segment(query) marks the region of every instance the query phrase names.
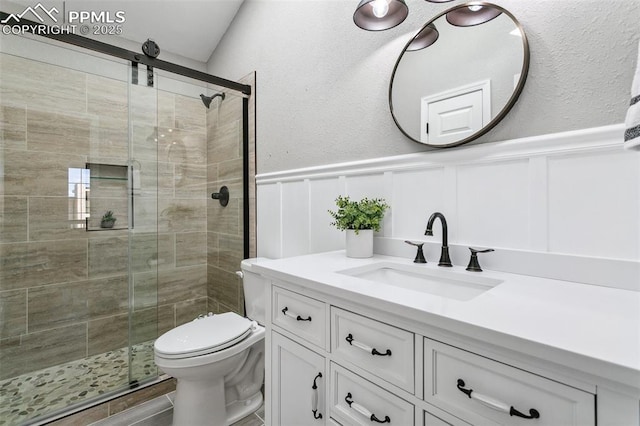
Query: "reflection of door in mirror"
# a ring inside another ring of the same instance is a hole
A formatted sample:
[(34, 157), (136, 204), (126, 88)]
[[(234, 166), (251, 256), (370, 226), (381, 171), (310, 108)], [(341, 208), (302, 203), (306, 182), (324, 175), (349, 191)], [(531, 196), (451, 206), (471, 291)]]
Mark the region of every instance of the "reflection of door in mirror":
[(491, 120), (491, 89), (489, 79), (480, 82), (460, 87), (433, 95), (426, 96), (421, 99), (421, 142), (433, 145), (447, 145), (466, 138), (477, 132)]
[[(401, 131), (414, 141), (438, 147), (449, 147), (468, 142), (484, 134), (503, 118), (516, 101), (524, 85), (528, 71), (529, 57), (528, 43), (522, 27), (509, 12), (499, 6), (483, 2), (479, 12), (489, 8), (498, 12), (493, 19), (473, 26), (457, 26), (450, 23), (447, 18), (448, 14), (462, 11), (469, 16), (473, 11), (468, 4), (457, 5), (437, 16), (416, 32), (417, 38), (426, 27), (436, 28), (439, 36), (435, 41), (419, 49), (413, 49), (413, 40), (409, 40), (399, 57), (393, 72), (389, 90), (389, 99), (392, 116)], [(483, 81), (490, 81), (490, 88), (480, 94), (465, 96), (474, 90), (460, 90)], [(434, 109), (438, 109), (437, 122), (427, 117), (434, 114)], [(426, 113), (425, 98), (429, 98), (429, 114)], [(425, 130), (427, 121), (430, 127), (428, 138)]]

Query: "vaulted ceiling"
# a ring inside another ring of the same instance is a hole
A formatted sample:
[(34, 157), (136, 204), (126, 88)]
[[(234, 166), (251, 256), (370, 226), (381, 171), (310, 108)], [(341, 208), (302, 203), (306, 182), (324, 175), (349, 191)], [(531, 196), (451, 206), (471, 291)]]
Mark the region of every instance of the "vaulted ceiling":
[[(61, 12), (66, 11), (65, 16), (68, 16), (69, 11), (110, 12), (112, 16), (118, 11), (124, 11), (125, 21), (122, 25), (122, 38), (141, 44), (149, 38), (153, 39), (162, 50), (206, 63), (220, 41), (244, 0), (99, 0), (41, 0), (42, 4), (48, 8), (55, 7)], [(39, 0), (2, 0), (2, 10), (11, 13), (19, 9), (10, 10), (10, 2), (26, 7), (30, 6), (35, 7)], [(99, 39), (109, 42), (106, 36)], [(28, 19), (35, 18), (24, 15)]]

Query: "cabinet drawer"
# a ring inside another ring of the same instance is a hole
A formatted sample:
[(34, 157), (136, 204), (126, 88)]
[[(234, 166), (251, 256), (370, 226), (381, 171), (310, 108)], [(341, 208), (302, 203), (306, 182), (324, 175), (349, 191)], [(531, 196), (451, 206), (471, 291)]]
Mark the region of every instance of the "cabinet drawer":
[(391, 425), (405, 426), (414, 424), (414, 406), (406, 401), (373, 384), (336, 364), (331, 363), (331, 385), (329, 410), (331, 417), (343, 425), (370, 425), (380, 423), (385, 423)]
[(424, 414), (424, 425), (427, 426), (452, 426), (451, 424), (425, 411)]
[(595, 425), (595, 396), (591, 394), (492, 360), (425, 338), (425, 381), (425, 400), (473, 424), (494, 425), (515, 425), (582, 426)]
[(413, 333), (346, 311), (332, 307), (332, 352), (339, 356), (391, 383), (414, 394), (414, 337)]
[(326, 350), (326, 338), (327, 304), (296, 293), (274, 286), (272, 302), (273, 306), (272, 315), (272, 323)]

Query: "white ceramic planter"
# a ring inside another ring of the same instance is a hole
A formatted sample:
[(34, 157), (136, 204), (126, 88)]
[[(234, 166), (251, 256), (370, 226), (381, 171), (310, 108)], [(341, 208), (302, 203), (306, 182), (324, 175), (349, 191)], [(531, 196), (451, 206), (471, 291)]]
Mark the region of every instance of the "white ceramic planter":
[(373, 230), (359, 230), (357, 236), (354, 230), (346, 230), (346, 253), (347, 257), (356, 258), (367, 258), (373, 256)]

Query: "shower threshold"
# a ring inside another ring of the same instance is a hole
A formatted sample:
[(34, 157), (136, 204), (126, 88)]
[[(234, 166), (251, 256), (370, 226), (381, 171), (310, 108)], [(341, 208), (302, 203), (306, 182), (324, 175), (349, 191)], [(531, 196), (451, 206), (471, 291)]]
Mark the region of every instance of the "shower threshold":
[[(125, 389), (129, 386), (129, 364), (128, 347), (119, 349), (50, 367), (0, 381), (0, 426), (17, 425), (35, 421), (42, 416), (48, 416), (57, 411)], [(157, 369), (153, 361), (153, 340), (132, 346), (132, 375), (139, 381), (157, 376)]]

